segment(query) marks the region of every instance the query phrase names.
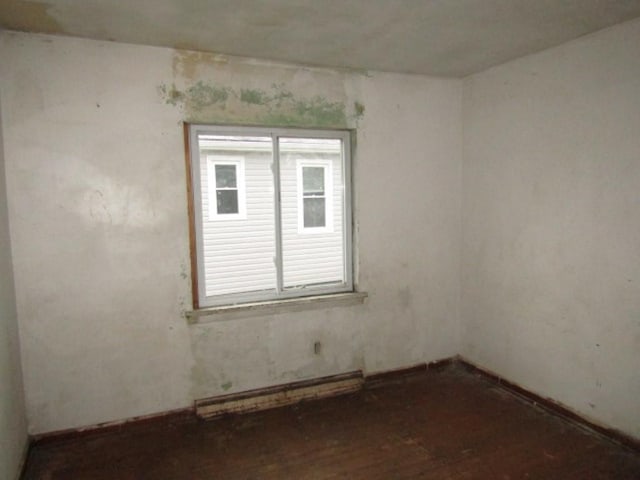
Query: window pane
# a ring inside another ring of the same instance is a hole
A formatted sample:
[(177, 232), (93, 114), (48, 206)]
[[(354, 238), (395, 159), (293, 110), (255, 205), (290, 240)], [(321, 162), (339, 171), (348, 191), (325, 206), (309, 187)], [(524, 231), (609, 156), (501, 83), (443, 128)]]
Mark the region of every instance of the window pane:
[[(280, 154), (281, 211), (283, 266), (283, 286), (287, 291), (313, 286), (319, 287), (328, 286), (345, 281), (344, 214), (344, 156), (342, 140), (338, 139), (286, 137), (280, 139), (279, 149)], [(310, 195), (314, 190), (323, 196), (317, 197)]]
[(215, 165), (216, 183), (216, 188), (237, 188), (236, 165)]
[(303, 175), (303, 191), (305, 195), (323, 195), (325, 190), (324, 181), (324, 167), (303, 167), (302, 171)]
[(238, 190), (217, 190), (216, 194), (217, 200), (217, 214), (236, 214), (239, 212), (238, 207)]
[(303, 198), (304, 208), (304, 228), (321, 227), (325, 226), (325, 198)]
[[(198, 137), (200, 157), (200, 187), (202, 230), (202, 254), (201, 259), (204, 276), (205, 294), (209, 296), (276, 292), (276, 269), (273, 259), (276, 251), (274, 228), (275, 223), (273, 174), (271, 168), (273, 160), (271, 137), (215, 135), (203, 134)], [(233, 174), (229, 172), (229, 168), (234, 169)], [(235, 178), (235, 184), (229, 180)], [(243, 214), (239, 219), (236, 214)]]

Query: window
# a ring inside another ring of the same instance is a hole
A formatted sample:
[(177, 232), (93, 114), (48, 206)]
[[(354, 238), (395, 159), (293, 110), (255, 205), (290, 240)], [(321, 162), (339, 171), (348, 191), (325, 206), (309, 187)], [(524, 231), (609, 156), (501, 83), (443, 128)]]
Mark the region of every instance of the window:
[(220, 220), (241, 219), (245, 218), (244, 175), (244, 162), (242, 158), (225, 157), (221, 157), (213, 155), (207, 155), (208, 164), (207, 169), (207, 185), (211, 187), (209, 198), (208, 216), (211, 221)]
[(194, 249), (192, 264), (194, 272), (194, 308), (352, 291), (350, 175), (350, 133), (346, 131), (326, 131), (190, 125), (188, 130), (191, 203), (191, 223)]
[(332, 208), (332, 199), (333, 193), (330, 161), (317, 161), (301, 159), (298, 162), (297, 174), (298, 202), (298, 229), (300, 233), (320, 233), (331, 232), (333, 227)]

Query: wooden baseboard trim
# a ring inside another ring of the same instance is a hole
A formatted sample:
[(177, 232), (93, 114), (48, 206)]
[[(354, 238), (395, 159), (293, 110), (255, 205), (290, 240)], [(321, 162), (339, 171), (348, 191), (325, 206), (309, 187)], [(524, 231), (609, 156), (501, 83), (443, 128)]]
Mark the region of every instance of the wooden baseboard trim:
[(619, 431), (594, 423), (565, 406), (549, 398), (545, 398), (522, 387), (493, 372), (478, 366), (461, 357), (457, 356), (399, 369), (375, 373), (364, 377), (361, 371), (291, 383), (196, 401), (194, 407), (175, 410), (80, 428), (62, 430), (31, 436), (25, 455), (26, 459), (30, 448), (39, 444), (63, 441), (91, 435), (95, 435), (155, 424), (172, 424), (193, 421), (198, 417), (210, 419), (231, 413), (244, 413), (296, 403), (305, 400), (317, 399), (359, 391), (363, 388), (384, 385), (414, 375), (418, 375), (456, 365), (485, 378), (531, 404), (537, 406), (574, 424), (604, 437), (635, 452), (640, 452), (640, 440)]
[(226, 414), (245, 413), (293, 404), (302, 401), (319, 399), (358, 391), (364, 387), (377, 386), (393, 382), (411, 375), (422, 374), (429, 370), (443, 368), (452, 364), (456, 361), (456, 357), (452, 357), (427, 363), (423, 363), (409, 367), (377, 373), (363, 377), (363, 373), (359, 371), (270, 387), (210, 398), (196, 401), (196, 414), (199, 418), (208, 419), (216, 418)]
[[(194, 407), (174, 410), (143, 416), (134, 417), (122, 420), (102, 423), (84, 427), (67, 429), (43, 433), (30, 436), (26, 456), (28, 456), (28, 449), (35, 445), (68, 440), (90, 435), (94, 435), (138, 427), (145, 424), (162, 423), (171, 424), (176, 422), (193, 421), (197, 418), (196, 409), (199, 404), (203, 406), (228, 400), (229, 396), (217, 397), (206, 400), (196, 401)], [(258, 395), (262, 395), (272, 390), (271, 392), (293, 390), (319, 385), (330, 381), (345, 380), (352, 377), (358, 378), (358, 388), (343, 385), (335, 390), (329, 389), (320, 396), (314, 394), (301, 399), (322, 398), (329, 396), (349, 392), (342, 390), (355, 391), (361, 389), (364, 383), (391, 381), (395, 378), (405, 376), (412, 373), (424, 372), (428, 369), (437, 368), (453, 363), (454, 359), (450, 358), (442, 360), (401, 369), (377, 373), (365, 378), (361, 371), (291, 383), (284, 385), (244, 392), (235, 395), (239, 399), (249, 399)]]
[(148, 415), (135, 417), (122, 420), (102, 423), (80, 428), (61, 430), (30, 436), (30, 446), (73, 439), (85, 436), (107, 433), (148, 425), (157, 424), (168, 424), (181, 423), (187, 421), (195, 421), (194, 408), (185, 408)]
[(450, 357), (426, 363), (421, 363), (413, 366), (390, 370), (386, 371), (378, 372), (365, 376), (365, 386), (369, 387), (374, 386), (378, 386), (382, 384), (389, 383), (400, 380), (406, 377), (425, 373), (429, 370), (436, 370), (445, 368), (453, 364), (457, 361), (457, 357)]
[(195, 401), (195, 412), (198, 417), (204, 419), (213, 419), (227, 414), (246, 413), (280, 407), (297, 403), (303, 401), (320, 399), (359, 391), (362, 387), (364, 380), (361, 370), (348, 373), (324, 377), (247, 391), (234, 394), (220, 396)]
[(600, 435), (618, 444), (628, 448), (636, 452), (640, 452), (640, 440), (631, 437), (626, 434), (615, 429), (602, 426), (587, 419), (581, 415), (560, 403), (550, 398), (545, 398), (523, 387), (504, 378), (493, 372), (478, 366), (470, 362), (463, 358), (459, 358), (458, 363), (468, 371), (481, 376), (496, 384), (534, 406), (537, 406), (578, 426)]
[[(235, 400), (242, 400), (249, 404), (257, 397), (281, 393), (280, 397), (288, 397), (284, 403), (275, 402), (264, 408), (271, 408), (304, 400), (316, 399), (358, 391), (365, 386), (379, 385), (392, 382), (408, 376), (446, 367), (456, 362), (459, 357), (452, 357), (393, 370), (374, 373), (365, 377), (361, 371), (308, 380), (234, 394), (196, 401), (194, 407), (174, 410), (143, 416), (134, 417), (122, 420), (102, 423), (84, 427), (54, 431), (30, 436), (25, 458), (30, 448), (36, 445), (80, 438), (84, 436), (96, 435), (158, 423), (170, 424), (196, 420), (200, 416), (204, 418), (211, 418), (230, 413), (243, 413), (257, 410), (257, 408), (248, 408), (230, 409), (221, 413), (198, 415), (197, 410), (216, 405)], [(216, 411), (215, 407), (209, 410)]]

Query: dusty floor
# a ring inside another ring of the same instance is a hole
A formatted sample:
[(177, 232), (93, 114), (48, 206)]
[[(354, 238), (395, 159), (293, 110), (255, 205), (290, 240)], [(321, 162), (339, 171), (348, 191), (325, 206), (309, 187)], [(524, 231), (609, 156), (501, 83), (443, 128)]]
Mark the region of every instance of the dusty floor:
[(72, 480), (253, 479), (488, 479), (495, 480), (518, 479), (595, 479), (640, 480), (640, 456), (525, 403), (488, 381), (454, 365), (445, 369), (414, 375), (368, 388), (356, 394), (257, 413), (205, 422), (185, 419), (130, 426), (109, 433), (93, 434), (71, 440), (42, 443), (33, 447), (30, 453), (24, 479)]

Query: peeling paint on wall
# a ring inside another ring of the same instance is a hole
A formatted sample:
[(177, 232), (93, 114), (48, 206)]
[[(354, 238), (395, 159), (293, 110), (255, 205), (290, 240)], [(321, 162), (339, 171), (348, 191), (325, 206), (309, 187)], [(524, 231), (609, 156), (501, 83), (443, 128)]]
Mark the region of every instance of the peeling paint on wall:
[(273, 84), (269, 90), (244, 88), (236, 88), (219, 84), (213, 81), (205, 82), (201, 80), (180, 91), (175, 84), (170, 85), (162, 84), (158, 87), (158, 91), (166, 104), (182, 108), (187, 121), (204, 123), (215, 122), (285, 126), (347, 128), (351, 117), (362, 116), (365, 107), (357, 101), (355, 107), (356, 115), (348, 117), (345, 102), (329, 100), (321, 95), (306, 97), (297, 96), (282, 84)]

